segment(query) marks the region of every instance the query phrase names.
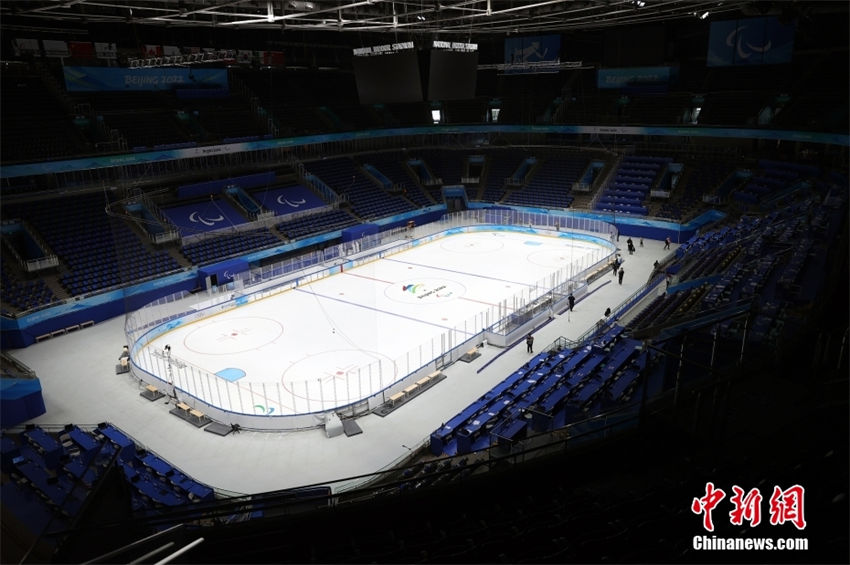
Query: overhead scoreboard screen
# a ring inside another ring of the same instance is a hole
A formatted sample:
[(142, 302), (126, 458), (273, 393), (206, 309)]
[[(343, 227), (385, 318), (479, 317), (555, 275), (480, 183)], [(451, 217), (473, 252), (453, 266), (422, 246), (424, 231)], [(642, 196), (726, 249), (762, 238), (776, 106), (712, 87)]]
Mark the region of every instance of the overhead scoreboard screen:
[(478, 56), (477, 44), (440, 41), (435, 40), (432, 44), (427, 92), (429, 100), (457, 100), (470, 99), (475, 97), (477, 78)]
[(412, 42), (398, 43), (353, 49), (353, 64), (358, 95), (361, 104), (422, 102), (423, 98), (420, 76), (418, 58)]

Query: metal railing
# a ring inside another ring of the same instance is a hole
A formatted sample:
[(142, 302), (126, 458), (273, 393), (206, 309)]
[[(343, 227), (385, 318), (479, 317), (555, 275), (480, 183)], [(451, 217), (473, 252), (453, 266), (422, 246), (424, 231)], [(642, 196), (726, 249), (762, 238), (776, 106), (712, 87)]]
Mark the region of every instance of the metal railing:
[(618, 320), (621, 315), (630, 309), (641, 300), (650, 292), (656, 288), (664, 279), (663, 273), (653, 278), (626, 298), (612, 310), (609, 316), (604, 320), (600, 319), (600, 322), (590, 328), (584, 333), (574, 340), (579, 346), (594, 338), (595, 336), (605, 332)]

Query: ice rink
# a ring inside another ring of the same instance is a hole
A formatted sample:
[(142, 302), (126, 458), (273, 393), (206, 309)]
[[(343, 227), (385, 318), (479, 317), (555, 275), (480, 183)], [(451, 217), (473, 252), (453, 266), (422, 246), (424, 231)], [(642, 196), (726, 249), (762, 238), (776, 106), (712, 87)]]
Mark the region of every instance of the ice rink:
[[(219, 407), (244, 413), (279, 415), (313, 413), (344, 406), (376, 394), (507, 315), (611, 253), (608, 245), (554, 231), (551, 236), (511, 231), (456, 233), (225, 311), (194, 322), (180, 324), (143, 345), (133, 357), (136, 365)], [(162, 352), (167, 344), (170, 348), (171, 367), (166, 367)]]

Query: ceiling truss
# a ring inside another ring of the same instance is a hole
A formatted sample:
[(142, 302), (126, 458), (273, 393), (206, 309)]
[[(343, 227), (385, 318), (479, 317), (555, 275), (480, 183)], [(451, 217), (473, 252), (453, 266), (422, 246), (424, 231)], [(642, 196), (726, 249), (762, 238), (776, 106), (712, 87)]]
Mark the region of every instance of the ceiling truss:
[(564, 0), (521, 1), (517, 0), (373, 0), (342, 1), (320, 0), (157, 0), (131, 1), (107, 0), (43, 0), (37, 1), (0, 3), (0, 17), (17, 25), (58, 27), (64, 24), (124, 23), (181, 27), (217, 27), (243, 29), (291, 29), (295, 30), (473, 36), (484, 34), (520, 34), (592, 29), (694, 18), (706, 14), (715, 17), (752, 10), (754, 3), (747, 0)]

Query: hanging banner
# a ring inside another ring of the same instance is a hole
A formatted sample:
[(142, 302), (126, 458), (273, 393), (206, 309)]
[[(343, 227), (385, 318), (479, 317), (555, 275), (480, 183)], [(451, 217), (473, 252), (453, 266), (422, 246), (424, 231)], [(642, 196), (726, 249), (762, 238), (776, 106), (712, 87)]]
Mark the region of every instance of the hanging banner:
[(94, 45), (96, 57), (100, 59), (117, 59), (117, 47), (115, 43), (109, 43), (95, 42)]
[(228, 88), (227, 70), (219, 68), (195, 68), (173, 67), (129, 69), (131, 68), (104, 67), (64, 66), (63, 70), (66, 88), (69, 92), (94, 91), (164, 90), (179, 88)]
[(535, 73), (558, 72), (560, 63), (560, 35), (548, 35), (544, 36), (511, 37), (504, 40), (504, 54), (505, 72), (511, 74)]
[(57, 40), (42, 40), (42, 44), (45, 56), (50, 57), (61, 58), (70, 56), (68, 45), (65, 41)]
[(783, 24), (774, 16), (758, 18), (751, 18), (735, 20), (716, 21), (711, 24), (706, 61), (708, 67), (720, 66), (758, 65), (765, 64), (780, 64), (790, 62), (794, 45), (795, 23)]
[(12, 45), (15, 56), (41, 55), (38, 39), (23, 38), (17, 38), (12, 40)]
[(75, 58), (90, 59), (94, 59), (94, 45), (90, 42), (69, 41), (69, 45), (70, 55)]
[(237, 62), (241, 64), (250, 64), (253, 59), (253, 51), (247, 50), (237, 50)]
[(259, 56), (261, 65), (269, 66), (280, 67), (284, 66), (284, 53), (279, 51), (259, 51), (260, 58)]
[(597, 69), (597, 87), (600, 89), (620, 89), (632, 87), (662, 85), (666, 85), (670, 82), (671, 76), (671, 67), (661, 66), (656, 67), (637, 67), (619, 68)]
[(147, 44), (144, 45), (143, 56), (146, 58), (157, 57), (161, 57), (163, 54), (163, 47), (160, 45), (153, 45)]

